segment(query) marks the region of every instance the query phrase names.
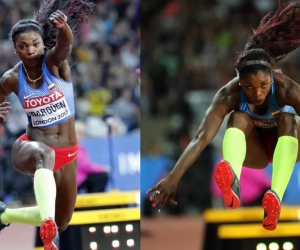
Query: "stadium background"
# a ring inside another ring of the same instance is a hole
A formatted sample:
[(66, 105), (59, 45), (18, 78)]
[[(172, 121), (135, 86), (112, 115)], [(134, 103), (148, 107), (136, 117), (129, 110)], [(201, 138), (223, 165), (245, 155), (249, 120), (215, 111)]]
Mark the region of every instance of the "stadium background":
[[(92, 161), (102, 164), (109, 168), (110, 180), (106, 188), (106, 192), (113, 190), (122, 191), (139, 190), (140, 162), (140, 89), (139, 78), (136, 70), (140, 64), (140, 5), (139, 0), (95, 0), (95, 12), (87, 24), (81, 26), (79, 35), (74, 38), (72, 54), (69, 59), (74, 87), (76, 111), (76, 120), (84, 121), (86, 130), (86, 137), (82, 143), (88, 150)], [(15, 96), (11, 95), (8, 100), (11, 102), (12, 110), (7, 116), (7, 122), (0, 124), (0, 199), (10, 207), (26, 206), (33, 203), (34, 199), (31, 179), (18, 173), (11, 164), (10, 155), (10, 148), (15, 139), (26, 130), (27, 118)], [(37, 0), (0, 0), (0, 75), (16, 64), (19, 60), (14, 52), (13, 45), (9, 38), (9, 33), (13, 25), (21, 19), (32, 18), (41, 1)], [(10, 250), (17, 249), (22, 245), (23, 250), (32, 250), (35, 242), (35, 229), (30, 226), (15, 224), (2, 232), (0, 238), (0, 249)]]
[[(213, 170), (218, 160), (222, 157), (221, 152), (222, 139), (225, 127), (225, 122), (216, 137), (199, 158), (185, 174), (179, 184), (177, 194), (175, 198), (180, 204), (176, 207), (167, 206), (159, 215), (152, 207), (145, 192), (168, 173), (183, 150), (194, 135), (216, 91), (235, 76), (234, 61), (237, 52), (242, 51), (252, 29), (257, 27), (262, 16), (268, 12), (276, 9), (280, 1), (282, 4), (288, 1), (266, 0), (241, 0), (183, 1), (177, 0), (171, 1), (142, 1), (141, 8), (142, 21), (141, 26), (141, 114), (142, 120), (141, 139), (141, 206), (142, 210), (141, 237), (141, 246), (143, 250), (153, 249), (164, 250), (180, 250), (184, 249), (195, 250), (217, 250), (203, 248), (205, 237), (205, 224), (203, 220), (203, 214), (206, 209), (222, 207), (222, 202), (214, 194), (211, 179)], [(299, 48), (273, 67), (279, 69), (295, 81), (300, 82), (299, 65)], [(299, 166), (297, 163), (283, 202), (288, 205), (300, 205), (299, 194)], [(269, 179), (271, 172), (271, 165), (264, 172)], [(250, 205), (259, 205), (259, 197), (256, 202)], [(250, 191), (242, 188), (242, 193)]]

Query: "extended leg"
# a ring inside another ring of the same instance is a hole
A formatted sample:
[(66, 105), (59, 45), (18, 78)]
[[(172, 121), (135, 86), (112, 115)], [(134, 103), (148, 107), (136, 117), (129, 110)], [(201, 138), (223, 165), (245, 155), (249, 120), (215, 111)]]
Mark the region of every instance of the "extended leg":
[(279, 218), (280, 210), (280, 204), (294, 168), (298, 154), (297, 124), (294, 114), (285, 113), (281, 113), (278, 118), (278, 142), (277, 142), (273, 158), (273, 166), (272, 179), (271, 190), (268, 190), (264, 196), (262, 201), (262, 205), (265, 211), (265, 217), (262, 223), (263, 227), (268, 230), (272, 230), (276, 229), (277, 223)]

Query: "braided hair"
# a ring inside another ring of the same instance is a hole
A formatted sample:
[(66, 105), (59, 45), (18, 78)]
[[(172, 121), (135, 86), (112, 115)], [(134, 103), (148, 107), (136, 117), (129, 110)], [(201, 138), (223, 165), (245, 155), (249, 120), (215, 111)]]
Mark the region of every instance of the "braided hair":
[(241, 52), (237, 58), (235, 66), (239, 74), (255, 73), (260, 70), (271, 72), (272, 65), (282, 59), (288, 54), (300, 46), (300, 2), (290, 2), (280, 6), (277, 11), (266, 14), (262, 19), (257, 29), (253, 31), (253, 33), (250, 37), (245, 47), (244, 51)]
[(35, 14), (33, 20), (27, 19), (21, 20), (16, 24), (13, 27), (10, 34), (11, 40), (15, 43), (17, 36), (22, 33), (33, 30), (39, 33), (43, 39), (45, 47), (49, 50), (55, 46), (56, 42), (57, 29), (50, 23), (49, 18), (51, 14), (55, 11), (60, 10), (68, 17), (67, 22), (71, 29), (75, 35), (78, 33), (78, 29), (81, 24), (87, 22), (90, 15), (94, 10), (94, 4), (83, 0), (43, 0), (39, 9)]

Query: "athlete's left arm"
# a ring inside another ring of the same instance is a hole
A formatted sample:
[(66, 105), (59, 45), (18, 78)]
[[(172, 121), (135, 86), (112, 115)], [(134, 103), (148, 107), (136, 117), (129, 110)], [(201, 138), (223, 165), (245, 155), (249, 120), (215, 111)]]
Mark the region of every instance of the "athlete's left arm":
[(69, 56), (71, 54), (73, 38), (73, 34), (71, 29), (67, 23), (67, 16), (62, 12), (63, 11), (57, 10), (50, 15), (49, 20), (52, 24), (54, 27), (58, 29), (57, 37), (57, 41), (55, 47), (50, 51), (48, 56), (52, 57), (51, 58), (52, 63), (59, 68), (61, 66), (62, 62), (66, 60)]
[(300, 114), (300, 85), (296, 82), (288, 77), (284, 75), (278, 75), (275, 79), (277, 83), (276, 82), (277, 101), (281, 106), (286, 105), (292, 106), (295, 110), (297, 114)]

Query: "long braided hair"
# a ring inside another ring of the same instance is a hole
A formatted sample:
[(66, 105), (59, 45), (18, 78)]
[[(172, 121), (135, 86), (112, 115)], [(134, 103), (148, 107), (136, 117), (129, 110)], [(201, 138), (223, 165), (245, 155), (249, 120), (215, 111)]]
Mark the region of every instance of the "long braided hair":
[(15, 44), (16, 37), (20, 34), (27, 31), (32, 30), (37, 31), (41, 36), (43, 38), (44, 44), (47, 49), (51, 49), (55, 46), (56, 42), (57, 29), (53, 27), (49, 20), (50, 15), (57, 10), (61, 10), (68, 18), (67, 22), (70, 27), (75, 35), (78, 33), (78, 29), (81, 23), (87, 23), (89, 16), (94, 12), (94, 4), (83, 0), (43, 0), (38, 11), (35, 14), (33, 20), (27, 19), (21, 20), (16, 24), (13, 27), (10, 34), (11, 39)]
[[(262, 19), (257, 29), (253, 31), (253, 33), (250, 37), (245, 47), (244, 51), (241, 52), (238, 57), (235, 64), (236, 68), (240, 74), (253, 73), (257, 72), (258, 70), (271, 71), (271, 68), (274, 62), (277, 62), (282, 59), (288, 54), (300, 46), (300, 1), (295, 2), (290, 2), (280, 6), (277, 11), (266, 14)], [(259, 63), (246, 63), (250, 61)]]

